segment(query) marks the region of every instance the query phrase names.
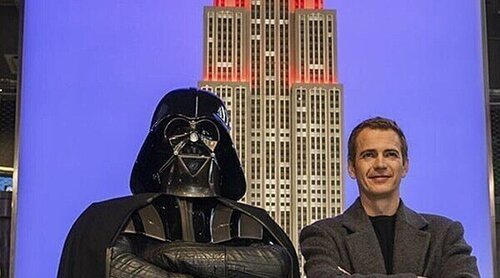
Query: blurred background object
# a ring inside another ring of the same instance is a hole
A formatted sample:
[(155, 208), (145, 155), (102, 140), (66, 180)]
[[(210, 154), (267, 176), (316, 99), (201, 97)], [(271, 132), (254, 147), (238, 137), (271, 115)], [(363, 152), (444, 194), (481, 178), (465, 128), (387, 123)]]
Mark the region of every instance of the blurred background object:
[(486, 7), (487, 35), (488, 62), (489, 82), (490, 119), (492, 147), (492, 158), (493, 166), (495, 207), (496, 223), (496, 274), (500, 274), (500, 217), (500, 130), (500, 1), (496, 0), (486, 0)]
[(18, 81), (18, 52), (19, 36), (20, 32), (19, 27), (19, 2), (14, 0), (0, 0), (0, 110), (0, 277), (9, 277), (10, 248), (11, 216), (15, 144), (16, 136), (16, 108)]

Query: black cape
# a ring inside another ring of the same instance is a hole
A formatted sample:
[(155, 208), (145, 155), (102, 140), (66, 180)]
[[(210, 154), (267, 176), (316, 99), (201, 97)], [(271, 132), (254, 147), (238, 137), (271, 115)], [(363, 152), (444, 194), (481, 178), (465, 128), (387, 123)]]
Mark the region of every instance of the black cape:
[[(132, 213), (138, 209), (146, 206), (162, 194), (156, 193), (145, 193), (114, 199), (92, 204), (84, 211), (73, 225), (65, 241), (58, 271), (58, 278), (99, 277), (108, 277), (107, 261), (109, 260), (107, 250), (113, 246), (118, 236), (123, 229)], [(220, 202), (229, 207), (242, 212), (252, 217), (261, 224), (275, 238), (276, 242), (287, 250), (292, 262), (290, 273), (290, 277), (300, 277), (297, 255), (293, 246), (288, 237), (272, 218), (262, 209), (223, 198), (217, 198)]]

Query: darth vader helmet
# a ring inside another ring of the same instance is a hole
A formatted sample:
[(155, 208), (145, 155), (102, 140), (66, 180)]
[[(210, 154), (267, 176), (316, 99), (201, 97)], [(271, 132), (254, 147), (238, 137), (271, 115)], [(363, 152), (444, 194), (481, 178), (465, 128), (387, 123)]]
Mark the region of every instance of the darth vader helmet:
[(220, 196), (238, 201), (245, 194), (246, 188), (244, 175), (233, 144), (231, 140), (228, 113), (222, 101), (212, 93), (192, 88), (187, 89), (177, 89), (166, 94), (159, 103), (152, 118), (151, 127), (134, 165), (131, 177), (131, 189), (134, 194), (149, 192), (159, 192), (182, 197), (209, 197)]

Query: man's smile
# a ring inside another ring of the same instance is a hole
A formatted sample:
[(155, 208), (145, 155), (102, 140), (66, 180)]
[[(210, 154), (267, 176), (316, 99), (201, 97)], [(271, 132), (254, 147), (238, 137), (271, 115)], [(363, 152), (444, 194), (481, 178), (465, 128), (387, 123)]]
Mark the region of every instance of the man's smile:
[(378, 175), (380, 176), (372, 176), (368, 178), (375, 183), (385, 183), (393, 176), (382, 175)]
[(388, 174), (373, 174), (368, 176), (369, 179), (384, 178), (390, 178), (394, 175)]

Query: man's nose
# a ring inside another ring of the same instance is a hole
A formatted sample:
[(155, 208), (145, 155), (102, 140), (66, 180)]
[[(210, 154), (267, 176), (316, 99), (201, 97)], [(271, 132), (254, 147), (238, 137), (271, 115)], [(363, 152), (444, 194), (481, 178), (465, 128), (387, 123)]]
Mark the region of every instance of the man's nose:
[(387, 166), (385, 159), (383, 156), (379, 156), (375, 159), (374, 164), (374, 168), (379, 169), (385, 169)]

